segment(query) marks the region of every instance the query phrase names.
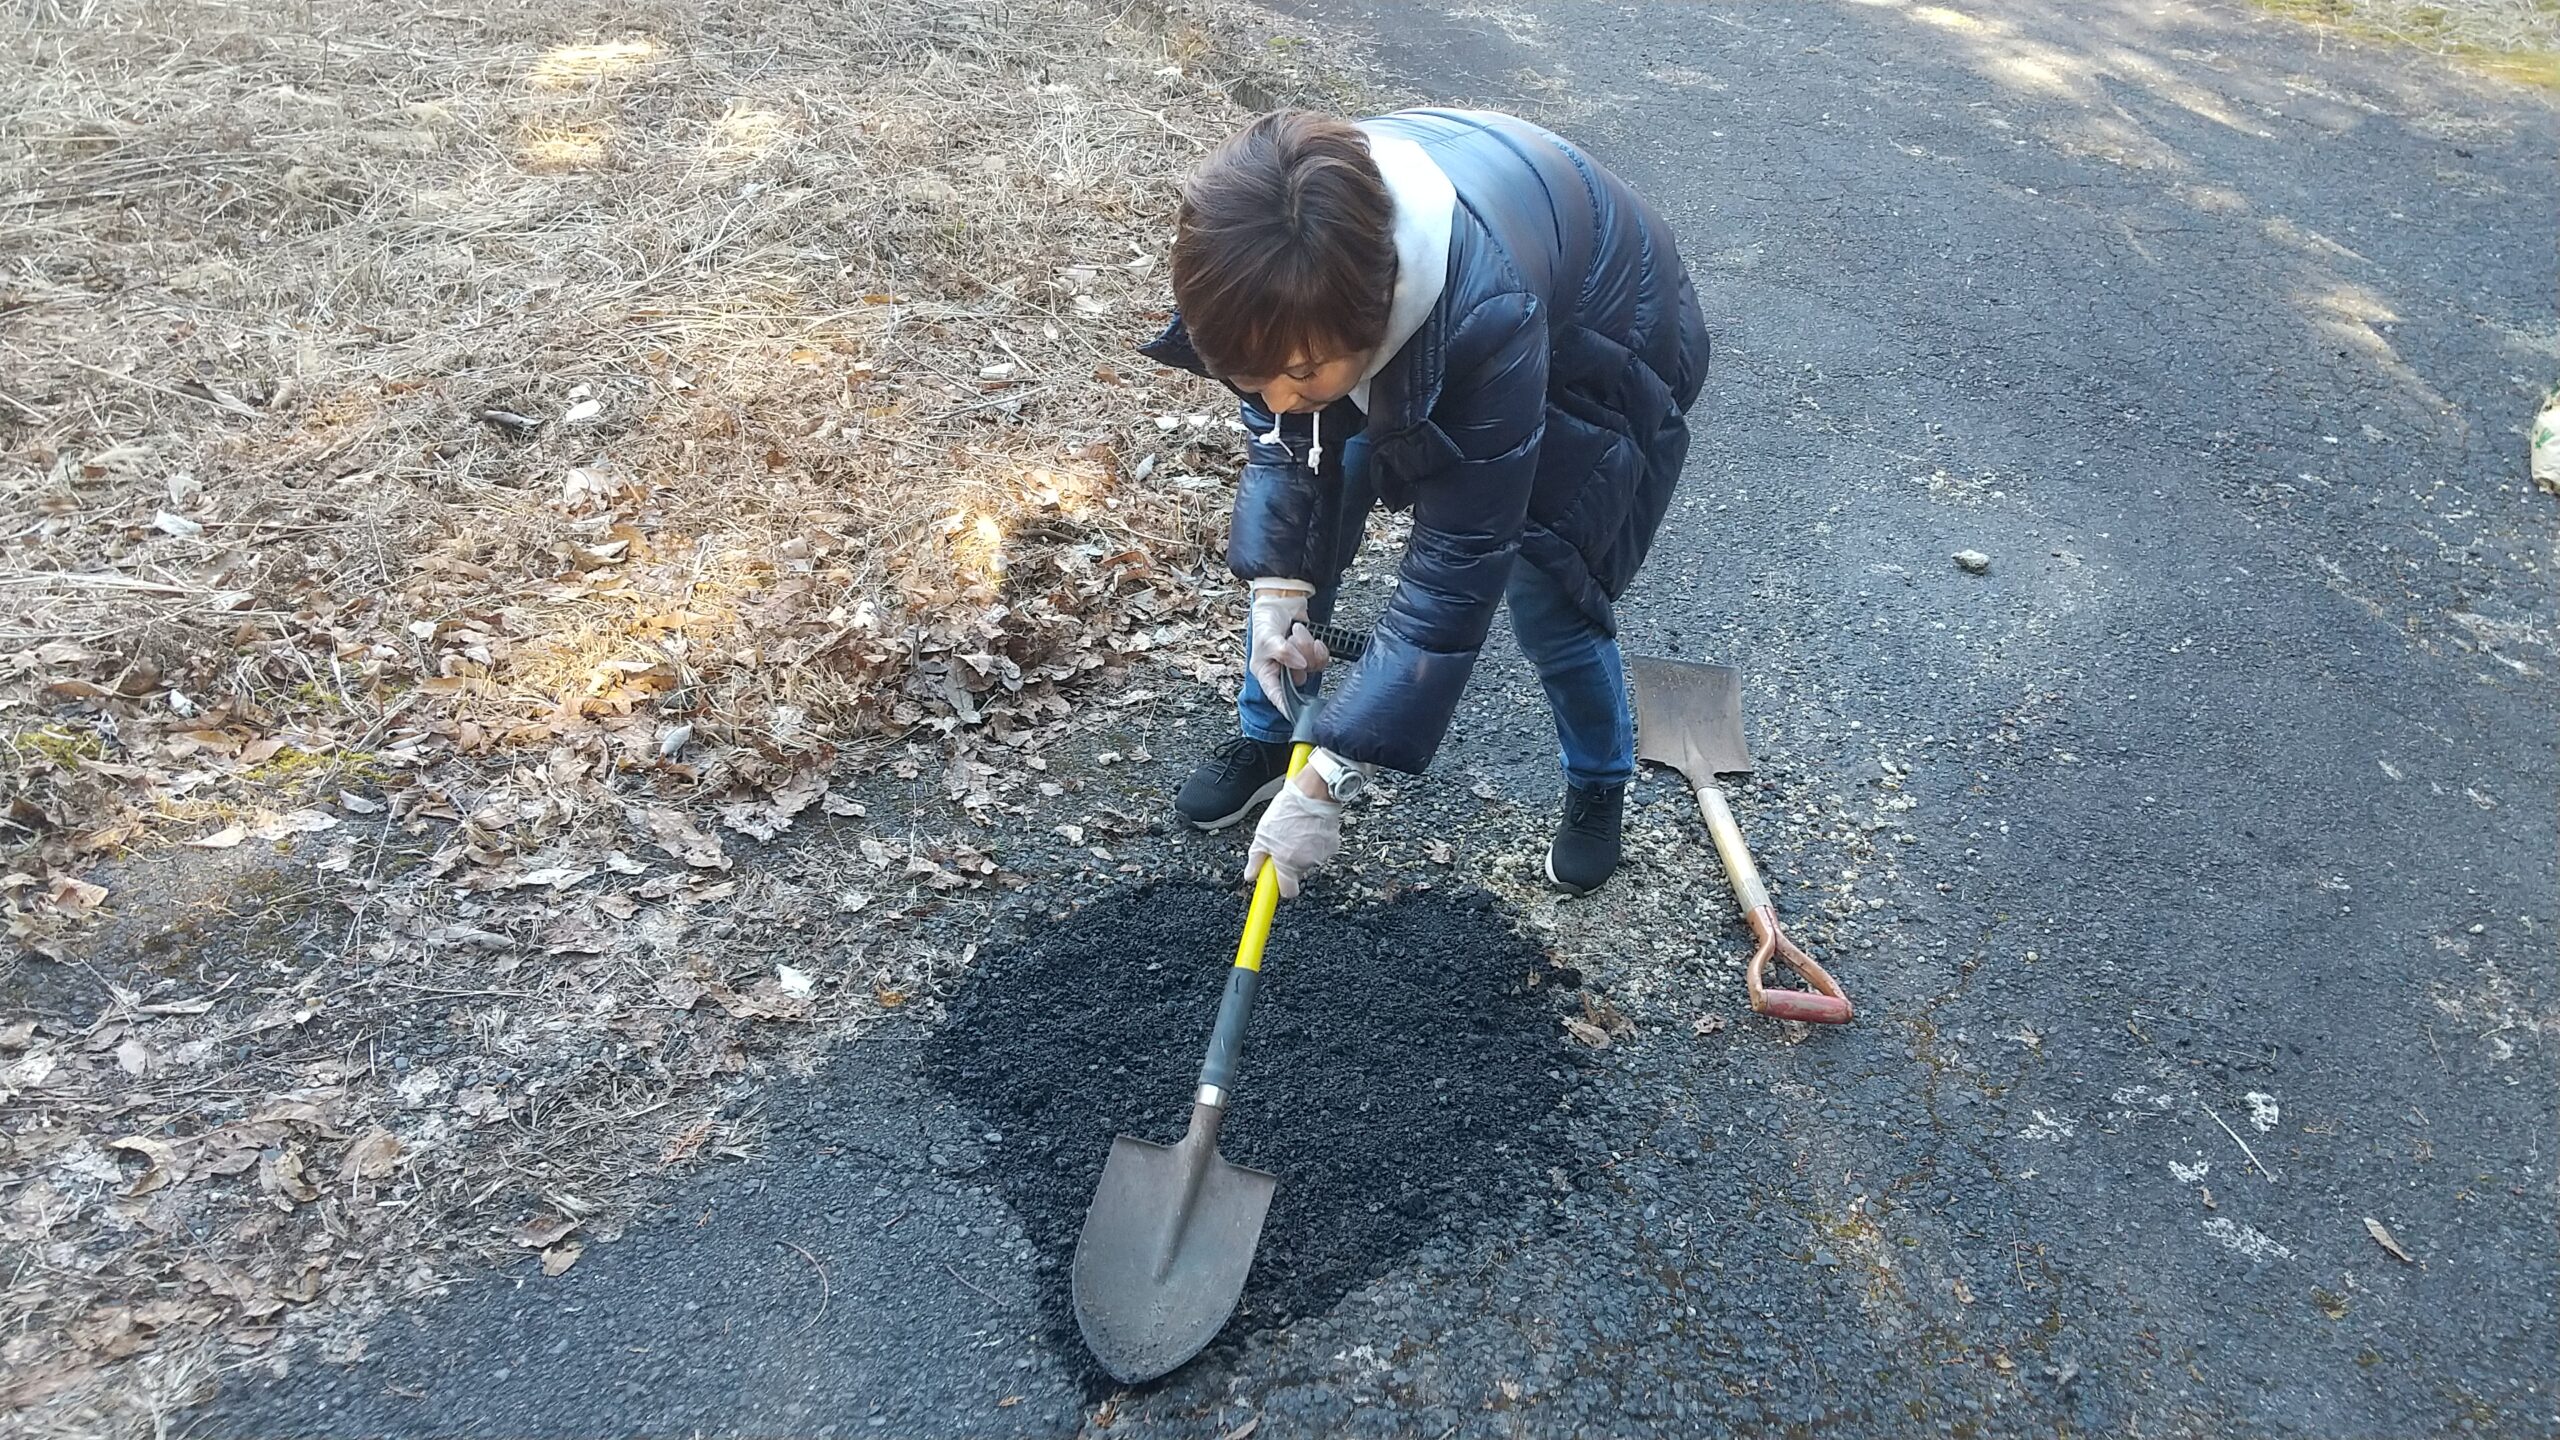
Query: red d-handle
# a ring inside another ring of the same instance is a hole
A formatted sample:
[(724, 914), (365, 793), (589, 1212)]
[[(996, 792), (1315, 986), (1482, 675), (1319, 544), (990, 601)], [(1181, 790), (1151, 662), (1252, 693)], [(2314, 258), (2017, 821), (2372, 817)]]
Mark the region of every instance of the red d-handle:
[[(1747, 989), (1753, 1010), (1776, 1018), (1822, 1024), (1846, 1024), (1853, 1018), (1853, 1006), (1833, 977), (1781, 931), (1772, 905), (1762, 904), (1749, 912), (1745, 919), (1760, 941), (1745, 972)], [(1765, 963), (1774, 955), (1782, 959), (1812, 987), (1808, 990), (1769, 989), (1764, 986)]]
[(1780, 1019), (1822, 1024), (1846, 1024), (1853, 1018), (1853, 1007), (1846, 998), (1790, 989), (1764, 990), (1756, 1007), (1761, 1013)]

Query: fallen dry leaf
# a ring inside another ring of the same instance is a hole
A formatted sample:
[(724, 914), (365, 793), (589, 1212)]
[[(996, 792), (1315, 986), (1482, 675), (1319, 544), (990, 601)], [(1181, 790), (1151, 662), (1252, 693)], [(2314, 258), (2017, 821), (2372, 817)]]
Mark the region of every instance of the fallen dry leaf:
[(341, 822), (337, 817), (316, 809), (299, 809), (282, 814), (262, 814), (247, 833), (254, 838), (272, 840), (290, 835), (322, 832), (337, 827)]
[(138, 1197), (183, 1181), (187, 1174), (187, 1167), (177, 1148), (164, 1141), (137, 1135), (129, 1135), (110, 1142), (106, 1148), (131, 1151), (144, 1157), (149, 1167), (123, 1192), (129, 1197)]
[(219, 849), (235, 847), (248, 838), (247, 826), (234, 822), (210, 834), (190, 840), (184, 843), (198, 848)]
[(690, 1011), (708, 992), (708, 988), (696, 978), (687, 975), (672, 974), (659, 977), (652, 987), (663, 1002), (679, 1011)]
[(261, 1157), (259, 1163), (259, 1184), (261, 1192), (295, 1203), (307, 1203), (318, 1198), (318, 1188), (309, 1181), (304, 1162), (297, 1148), (289, 1145)]
[(1576, 1040), (1595, 1049), (1606, 1050), (1611, 1047), (1612, 1041), (1610, 1034), (1603, 1028), (1574, 1017), (1564, 1017), (1562, 1023), (1567, 1032)]
[(376, 1126), (367, 1132), (350, 1147), (341, 1167), (342, 1180), (351, 1184), (382, 1179), (391, 1174), (402, 1151), (400, 1140), (387, 1128)]
[(2391, 1231), (2379, 1220), (2369, 1216), (2364, 1218), (2364, 1225), (2370, 1236), (2383, 1248), (2395, 1258), (2406, 1264), (2417, 1264), (2416, 1260), (2397, 1240)]
[(555, 1277), (564, 1273), (574, 1265), (583, 1253), (584, 1245), (574, 1243), (554, 1247), (544, 1250), (541, 1257), (541, 1268), (546, 1276)]
[(1584, 1019), (1614, 1037), (1627, 1037), (1638, 1033), (1635, 1024), (1611, 1003), (1588, 987), (1581, 992)]
[(107, 887), (67, 875), (56, 875), (47, 891), (49, 901), (58, 912), (76, 917), (94, 910), (105, 901), (109, 893)]
[[(253, 1123), (269, 1122), (308, 1125), (330, 1139), (345, 1137), (331, 1128), (326, 1111), (317, 1100), (305, 1097), (314, 1092), (305, 1092), (278, 1100), (261, 1108), (250, 1117)], [(318, 1092), (325, 1098), (334, 1097), (334, 1091)]]
[(534, 1216), (521, 1223), (513, 1233), (514, 1242), (521, 1247), (539, 1249), (553, 1246), (565, 1238), (579, 1226), (577, 1220), (546, 1213)]
[(790, 825), (799, 813), (825, 793), (828, 776), (813, 769), (798, 772), (762, 799), (733, 802), (718, 807), (723, 824), (759, 840), (771, 840)]
[(523, 873), (511, 882), (513, 888), (544, 887), (557, 891), (569, 889), (592, 877), (597, 872), (593, 866), (551, 866)]
[(218, 1296), (244, 1302), (257, 1298), (259, 1288), (251, 1277), (239, 1269), (199, 1257), (191, 1257), (182, 1261), (179, 1267), (182, 1276)]
[(322, 1259), (304, 1261), (298, 1267), (295, 1275), (277, 1285), (276, 1295), (291, 1303), (306, 1304), (317, 1298), (328, 1261)]
[(644, 824), (653, 842), (668, 854), (690, 867), (725, 870), (732, 865), (717, 838), (701, 830), (682, 814), (668, 806), (652, 806), (644, 812)]

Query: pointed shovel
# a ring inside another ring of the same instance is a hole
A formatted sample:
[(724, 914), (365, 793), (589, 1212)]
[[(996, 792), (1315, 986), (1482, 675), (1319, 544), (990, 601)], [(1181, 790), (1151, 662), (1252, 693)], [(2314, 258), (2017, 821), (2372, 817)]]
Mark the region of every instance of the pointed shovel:
[[(1167, 1374), (1195, 1355), (1224, 1327), (1241, 1294), (1278, 1181), (1272, 1174), (1227, 1161), (1216, 1146), (1279, 896), (1277, 874), (1266, 864), (1259, 874), (1198, 1081), (1187, 1134), (1171, 1147), (1123, 1135), (1115, 1140), (1079, 1239), (1071, 1272), (1072, 1305), (1088, 1348), (1115, 1379), (1134, 1384)], [(1309, 757), (1319, 700), (1300, 694), (1288, 775), (1294, 777)], [(1362, 633), (1324, 625), (1315, 629), (1334, 659), (1357, 660), (1366, 644)]]
[[(1752, 764), (1743, 734), (1739, 677), (1734, 667), (1631, 655), (1626, 660), (1635, 685), (1639, 758), (1680, 771), (1694, 791), (1733, 892), (1758, 943), (1745, 975), (1752, 1009), (1779, 1018), (1830, 1024), (1844, 1024), (1852, 1018), (1852, 1005), (1831, 975), (1785, 935), (1717, 777), (1751, 770)], [(1764, 988), (1764, 966), (1773, 955), (1783, 960), (1813, 988), (1806, 990)]]

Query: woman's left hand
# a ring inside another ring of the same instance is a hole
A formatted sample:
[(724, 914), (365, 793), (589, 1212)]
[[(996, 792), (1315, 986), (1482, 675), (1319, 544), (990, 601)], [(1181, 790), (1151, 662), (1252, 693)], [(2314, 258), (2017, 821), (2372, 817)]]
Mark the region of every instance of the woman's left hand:
[(1332, 860), (1340, 848), (1344, 804), (1301, 787), (1315, 780), (1311, 772), (1304, 771), (1284, 784), (1266, 808), (1257, 825), (1244, 876), (1248, 884), (1254, 883), (1266, 859), (1274, 869), (1283, 898), (1296, 898), (1306, 877)]

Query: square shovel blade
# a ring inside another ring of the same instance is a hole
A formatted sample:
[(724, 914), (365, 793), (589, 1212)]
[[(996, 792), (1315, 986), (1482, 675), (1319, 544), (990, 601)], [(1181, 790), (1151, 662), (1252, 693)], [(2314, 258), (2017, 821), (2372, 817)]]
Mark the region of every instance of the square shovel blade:
[(1752, 763), (1743, 733), (1739, 673), (1729, 666), (1636, 655), (1627, 657), (1636, 697), (1639, 758), (1678, 769), (1695, 789), (1712, 783), (1719, 774), (1750, 772)]
[(1074, 1310), (1086, 1344), (1107, 1371), (1125, 1383), (1139, 1383), (1168, 1373), (1195, 1355), (1222, 1329), (1240, 1297), (1278, 1180), (1273, 1175), (1226, 1161), (1197, 1138), (1169, 1147), (1121, 1135), (1115, 1141), (1079, 1238), (1071, 1276)]

